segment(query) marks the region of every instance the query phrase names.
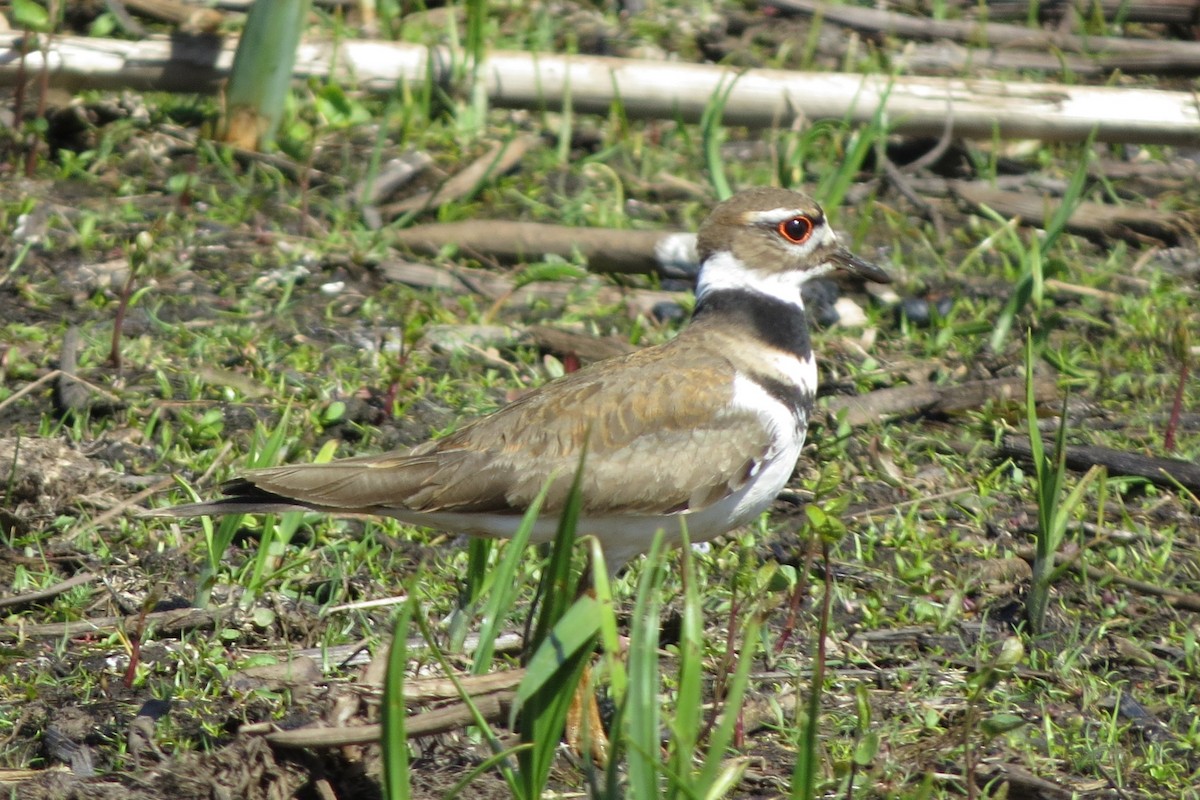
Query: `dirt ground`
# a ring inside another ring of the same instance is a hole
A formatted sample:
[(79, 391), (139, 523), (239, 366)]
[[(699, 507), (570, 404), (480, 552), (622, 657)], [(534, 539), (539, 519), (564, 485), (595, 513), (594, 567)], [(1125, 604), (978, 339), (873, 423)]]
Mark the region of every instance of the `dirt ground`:
[[(82, 180), (19, 177), (10, 162), (1, 192), (4, 264), (19, 264), (0, 279), (5, 336), (0, 342), (0, 477), (0, 599), (4, 608), (0, 710), (0, 782), (19, 798), (371, 798), (380, 796), (378, 747), (363, 744), (311, 747), (272, 745), (265, 734), (323, 723), (330, 727), (378, 723), (378, 692), (369, 684), (392, 618), (387, 606), (335, 622), (320, 615), (328, 597), (374, 599), (391, 596), (421, 564), (451, 563), (462, 542), (428, 533), (398, 538), (358, 520), (300, 533), (306, 575), (242, 608), (237, 591), (220, 582), (207, 608), (192, 607), (204, 571), (199, 524), (146, 523), (135, 512), (174, 487), (173, 472), (211, 490), (210, 458), (189, 463), (186, 454), (245, 447), (258, 423), (278, 423), (280, 403), (254, 400), (258, 391), (293, 391), (300, 403), (341, 402), (344, 416), (302, 436), (302, 451), (328, 439), (378, 449), (417, 442), (471, 411), (427, 391), (398, 418), (389, 413), (396, 395), (433, 382), (440, 369), (464, 381), (494, 364), (491, 353), (466, 366), (449, 355), (425, 354), (419, 370), (404, 359), (419, 337), (404, 328), (417, 317), (466, 315), (461, 306), (434, 292), (399, 288), (382, 276), (379, 262), (400, 256), (315, 246), (346, 188), (341, 181), (310, 188), (313, 209), (304, 209), (296, 183), (258, 182), (252, 210), (230, 220), (212, 212), (212, 199), (244, 190), (221, 171), (249, 172), (250, 162), (220, 169), (179, 143), (169, 159), (158, 153), (166, 134), (148, 124), (119, 143), (120, 158)], [(918, 529), (945, 542), (913, 560), (911, 544), (882, 537), (865, 557), (852, 534), (835, 550), (831, 566), (836, 584), (828, 707), (830, 741), (855, 739), (856, 686), (870, 685), (873, 718), (893, 720), (906, 735), (884, 743), (866, 797), (913, 797), (922, 775), (959, 774), (962, 742), (976, 723), (960, 678), (985, 672), (980, 655), (996, 652), (1021, 621), (1029, 565), (1012, 555), (1028, 548), (1037, 510), (1024, 494), (980, 492), (973, 480), (1007, 462), (986, 448), (974, 426), (991, 413), (1018, 428), (1020, 415), (1011, 405), (959, 413), (908, 414), (885, 434), (874, 427), (843, 435), (829, 425), (814, 431), (810, 453), (842, 460), (853, 498), (845, 517), (850, 528), (863, 528), (875, 509), (968, 487), (935, 510), (911, 506)], [(1062, 581), (1054, 608), (1076, 608), (1076, 616), (1052, 618), (1050, 645), (1019, 677), (1054, 687), (1045, 694), (1016, 690), (1005, 707), (1015, 716), (1076, 733), (1113, 727), (1134, 755), (1169, 741), (1178, 769), (1194, 774), (1194, 684), (1194, 595), (1200, 526), (1194, 494), (1149, 485), (1122, 495), (1120, 529), (1102, 534), (1110, 545), (1130, 531), (1130, 559), (1157, 558), (1156, 531), (1171, 531), (1172, 543), (1154, 588), (1091, 576)], [(785, 796), (795, 753), (773, 721), (796, 707), (795, 666), (809, 664), (814, 609), (804, 603), (795, 632), (782, 591), (767, 626), (784, 651), (757, 667), (738, 746), (748, 763), (736, 797)], [(1154, 797), (1149, 772), (1136, 772), (1128, 795), (1089, 760), (1084, 733), (1073, 756), (1035, 769), (1027, 752), (1049, 749), (1034, 726), (1028, 751), (997, 733), (976, 743), (977, 782), (1006, 782), (1013, 797)], [(417, 740), (411, 769), (417, 797), (442, 796), (490, 752), (461, 725)], [(793, 567), (815, 585), (826, 577), (802, 532), (803, 511), (781, 501), (767, 536), (751, 549), (755, 562)], [(1115, 392), (1099, 398), (1085, 392), (1071, 400), (1074, 420), (1145, 443), (1158, 431), (1117, 417)], [(960, 381), (1021, 376), (1020, 352), (939, 362), (936, 368)], [(838, 365), (858, 357), (850, 340), (827, 332), (823, 371), (828, 394), (856, 394), (856, 380)], [(335, 534), (364, 543), (397, 581), (387, 587), (362, 563), (344, 571), (325, 539)], [(345, 352), (398, 343), (374, 380), (336, 377)], [(197, 338), (233, 318), (254, 331), (216, 363)], [(317, 167), (332, 175), (368, 154), (373, 139), (363, 134)], [(585, 766), (564, 748), (552, 782), (566, 793), (584, 783)], [(916, 466), (890, 462), (900, 441), (949, 443)], [(141, 231), (156, 237), (143, 273), (130, 281), (130, 244)], [(508, 797), (508, 788), (487, 771), (458, 796)], [(1126, 693), (1086, 695), (1067, 669), (1100, 676)], [(503, 307), (498, 320), (518, 326), (544, 321), (552, 310)], [(714, 586), (736, 581), (738, 559), (713, 558), (706, 577)], [(254, 557), (253, 531), (245, 531), (225, 556), (232, 570)], [(1191, 412), (1180, 417), (1180, 451), (1193, 453), (1200, 426)], [(1061, 314), (1064, 327), (1120, 323), (1090, 318), (1070, 300)], [(932, 368), (894, 344), (887, 355), (914, 375)], [(80, 245), (85, 218), (105, 226), (100, 247)], [(182, 168), (197, 181), (188, 198), (165, 189)], [(463, 400), (504, 402), (513, 388), (491, 385)], [(709, 634), (716, 641), (727, 633), (728, 608), (714, 609)], [(804, 465), (793, 486), (810, 490), (820, 471)], [(123, 357), (116, 365), (107, 356), (113, 331), (120, 327)], [(453, 597), (432, 598), (430, 618), (445, 619)], [(941, 288), (986, 296), (989, 285), (965, 283)], [(287, 654), (283, 666), (258, 663), (263, 654)], [(1176, 372), (1166, 367), (1155, 379), (1163, 393)], [(191, 380), (206, 380), (200, 400), (189, 396)], [(951, 607), (941, 622), (919, 610)], [(679, 217), (671, 200), (663, 200), (663, 218)], [(1110, 246), (1083, 242), (1090, 258)], [(903, 325), (889, 317), (881, 338)], [(204, 415), (219, 407), (219, 425)]]

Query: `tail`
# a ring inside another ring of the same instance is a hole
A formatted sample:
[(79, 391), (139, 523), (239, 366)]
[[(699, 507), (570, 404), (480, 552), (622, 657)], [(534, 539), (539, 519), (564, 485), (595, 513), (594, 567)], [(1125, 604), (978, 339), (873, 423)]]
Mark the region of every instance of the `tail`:
[(142, 511), (140, 516), (161, 518), (166, 517), (175, 518), (199, 516), (216, 516), (234, 514), (255, 514), (282, 513), (309, 510), (324, 510), (319, 506), (311, 505), (267, 491), (245, 479), (239, 478), (221, 485), (221, 492), (228, 496), (215, 500)]

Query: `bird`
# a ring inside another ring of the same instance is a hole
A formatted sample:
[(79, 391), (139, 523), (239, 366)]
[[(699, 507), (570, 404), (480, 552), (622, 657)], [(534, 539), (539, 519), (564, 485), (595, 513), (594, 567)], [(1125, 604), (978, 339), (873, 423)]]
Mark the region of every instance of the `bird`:
[(698, 228), (696, 244), (700, 262), (692, 320), (671, 340), (571, 372), (446, 435), (413, 448), (311, 464), (287, 465), (249, 471), (221, 485), (222, 498), (163, 509), (170, 516), (307, 511), (391, 517), (409, 524), (475, 536), (511, 539), (543, 486), (548, 489), (530, 540), (552, 541), (578, 467), (581, 471), (582, 506), (576, 534), (596, 536), (612, 572), (649, 549), (659, 529), (669, 543), (708, 541), (758, 518), (785, 486), (797, 466), (817, 390), (817, 369), (801, 290), (805, 282), (838, 269), (879, 284), (891, 281), (885, 270), (854, 255), (841, 244), (820, 206), (808, 196), (788, 189), (761, 187), (738, 192), (714, 207)]

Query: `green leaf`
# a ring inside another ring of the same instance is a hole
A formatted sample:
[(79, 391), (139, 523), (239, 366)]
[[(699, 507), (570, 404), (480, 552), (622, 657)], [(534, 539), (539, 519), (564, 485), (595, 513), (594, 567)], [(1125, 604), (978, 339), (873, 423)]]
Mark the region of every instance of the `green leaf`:
[(853, 760), (856, 765), (860, 767), (869, 767), (878, 753), (879, 749), (879, 735), (874, 730), (863, 734), (856, 743), (853, 755)]
[(337, 400), (330, 403), (324, 410), (322, 414), (322, 424), (329, 425), (340, 421), (345, 415), (347, 406), (344, 401)]
[(12, 6), (13, 14), (13, 20), (17, 27), (40, 32), (50, 31), (50, 21), (49, 14), (46, 8), (32, 0), (13, 0)]
[(980, 725), (981, 730), (988, 736), (996, 736), (1022, 727), (1027, 724), (1026, 720), (1019, 716), (1011, 714), (996, 714), (982, 721)]
[(587, 275), (587, 270), (576, 265), (563, 261), (546, 261), (529, 264), (515, 276), (515, 287), (519, 288), (535, 282), (575, 282)]
[(519, 711), (522, 704), (560, 677), (560, 672), (577, 652), (594, 644), (600, 625), (600, 606), (592, 596), (584, 595), (571, 606), (530, 659), (526, 667), (526, 674), (516, 692), (514, 713)]

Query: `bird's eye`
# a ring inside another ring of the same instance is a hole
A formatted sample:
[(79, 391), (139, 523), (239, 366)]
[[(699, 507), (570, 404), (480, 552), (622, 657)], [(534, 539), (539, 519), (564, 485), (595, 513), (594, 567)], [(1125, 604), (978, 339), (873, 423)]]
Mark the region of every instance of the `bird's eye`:
[(815, 228), (814, 221), (809, 216), (801, 215), (780, 222), (777, 227), (779, 234), (792, 244), (802, 244), (810, 238)]

